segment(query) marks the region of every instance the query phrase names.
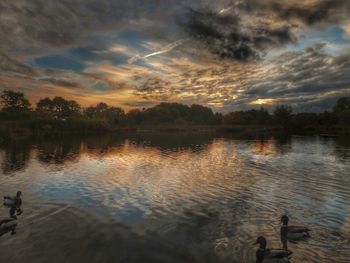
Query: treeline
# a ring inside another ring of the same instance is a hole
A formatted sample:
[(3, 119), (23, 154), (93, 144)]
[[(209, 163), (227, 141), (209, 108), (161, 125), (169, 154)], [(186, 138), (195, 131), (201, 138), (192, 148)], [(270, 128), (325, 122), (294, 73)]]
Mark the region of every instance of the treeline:
[(290, 106), (282, 105), (277, 106), (271, 114), (264, 108), (242, 111), (237, 111), (226, 114), (214, 113), (210, 108), (199, 105), (193, 105), (189, 106), (177, 103), (162, 103), (156, 106), (145, 109), (134, 109), (127, 112), (118, 107), (110, 106), (102, 102), (94, 106), (83, 108), (75, 100), (67, 100), (61, 97), (47, 98), (40, 99), (33, 108), (23, 93), (9, 90), (4, 90), (0, 96), (0, 119), (6, 121), (18, 120), (22, 122), (29, 122), (32, 129), (53, 128), (67, 130), (77, 130), (81, 129), (90, 130), (110, 129), (112, 127), (125, 127), (143, 125), (222, 125), (261, 125), (265, 126), (272, 125), (287, 126), (297, 128), (303, 128), (307, 126), (318, 125), (346, 125), (350, 124), (350, 97), (340, 98), (337, 102), (332, 111), (320, 113), (297, 113), (293, 114), (293, 110)]
[(223, 116), (223, 124), (240, 125), (280, 125), (294, 128), (295, 129), (304, 128), (310, 126), (323, 126), (346, 125), (350, 125), (350, 97), (344, 97), (339, 99), (338, 99), (332, 111), (327, 111), (320, 113), (314, 113), (310, 112), (304, 113), (293, 113), (293, 110), (291, 106), (281, 105), (276, 106), (271, 115), (266, 109), (262, 107), (258, 110), (254, 109), (245, 111), (237, 111), (229, 113)]
[(0, 102), (1, 108), (0, 115), (0, 119), (11, 121), (16, 120), (24, 122), (31, 121), (31, 128), (36, 128), (49, 125), (53, 125), (57, 128), (62, 129), (75, 129), (80, 125), (89, 128), (106, 129), (117, 126), (156, 125), (170, 124), (183, 125), (191, 124), (196, 125), (213, 125), (222, 123), (222, 115), (218, 113), (214, 113), (211, 109), (200, 105), (193, 105), (189, 106), (176, 103), (162, 103), (154, 107), (145, 109), (134, 109), (127, 112), (118, 107), (110, 106), (102, 102), (86, 108), (82, 107), (74, 100), (67, 100), (61, 97), (48, 98), (44, 98), (37, 102), (34, 108), (23, 93), (9, 90), (4, 90), (0, 96)]

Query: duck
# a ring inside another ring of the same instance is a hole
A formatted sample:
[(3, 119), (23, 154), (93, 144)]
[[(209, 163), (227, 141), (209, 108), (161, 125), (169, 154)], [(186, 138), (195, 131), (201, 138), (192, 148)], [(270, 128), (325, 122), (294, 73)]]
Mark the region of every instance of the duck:
[(286, 237), (288, 239), (293, 239), (295, 240), (310, 237), (310, 233), (308, 233), (312, 230), (310, 229), (309, 228), (304, 226), (300, 226), (288, 225), (289, 219), (290, 218), (286, 215), (283, 215), (281, 218), (282, 225), (280, 231), (282, 239), (284, 237)]
[(282, 249), (271, 249), (267, 248), (267, 241), (265, 237), (261, 236), (259, 236), (256, 241), (255, 244), (259, 244), (259, 248), (256, 253), (256, 263), (289, 263), (292, 255), (292, 252), (288, 250)]
[(3, 204), (6, 206), (13, 206), (20, 207), (20, 206), (22, 203), (22, 198), (21, 200), (22, 192), (20, 191), (19, 190), (16, 194), (16, 196), (10, 196), (8, 195), (3, 197)]
[(9, 232), (13, 235), (16, 233), (15, 230), (18, 224), (18, 221), (16, 219), (10, 218), (8, 219), (4, 219), (0, 220), (0, 236), (1, 236)]

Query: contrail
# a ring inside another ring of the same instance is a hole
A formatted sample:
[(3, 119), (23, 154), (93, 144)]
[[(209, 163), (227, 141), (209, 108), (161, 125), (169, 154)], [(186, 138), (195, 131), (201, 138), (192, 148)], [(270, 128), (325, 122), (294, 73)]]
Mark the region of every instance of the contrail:
[(242, 1), (235, 1), (235, 3), (228, 6), (220, 10), (220, 11), (217, 13), (221, 15), (227, 13), (229, 11), (230, 11), (238, 6), (244, 2)]
[(175, 48), (180, 45), (185, 41), (183, 40), (179, 40), (177, 41), (176, 41), (167, 45), (159, 50), (159, 51), (154, 52), (144, 56), (141, 56), (138, 54), (129, 59), (128, 62), (129, 64), (133, 64), (135, 62), (139, 60), (145, 59), (150, 57), (162, 54), (172, 51)]
[(218, 14), (223, 14), (229, 11), (233, 8), (233, 6), (229, 6), (231, 7), (224, 8), (218, 12), (220, 13)]

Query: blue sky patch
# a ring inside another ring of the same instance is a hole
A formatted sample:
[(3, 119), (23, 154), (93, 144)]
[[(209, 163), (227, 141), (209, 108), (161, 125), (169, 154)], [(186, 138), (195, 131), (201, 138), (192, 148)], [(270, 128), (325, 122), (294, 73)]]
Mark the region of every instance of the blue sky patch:
[(30, 64), (37, 67), (46, 68), (51, 68), (56, 69), (67, 70), (78, 71), (78, 72), (82, 71), (85, 67), (85, 66), (82, 62), (77, 59), (76, 58), (64, 55), (60, 55), (56, 54), (58, 55), (52, 55), (36, 58)]
[(100, 82), (99, 82), (95, 84), (90, 87), (90, 90), (97, 92), (105, 92), (109, 90), (110, 88), (107, 84)]

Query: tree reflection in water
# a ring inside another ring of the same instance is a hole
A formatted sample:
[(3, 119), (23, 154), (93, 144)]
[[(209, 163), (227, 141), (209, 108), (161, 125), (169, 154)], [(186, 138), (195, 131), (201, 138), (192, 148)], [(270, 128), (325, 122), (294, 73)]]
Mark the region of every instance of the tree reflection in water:
[(21, 170), (24, 170), (26, 167), (31, 155), (32, 147), (33, 146), (30, 140), (24, 139), (18, 140), (8, 140), (3, 143), (0, 147), (0, 151), (2, 150), (4, 154), (2, 160), (1, 164), (1, 168), (4, 174), (8, 175)]

